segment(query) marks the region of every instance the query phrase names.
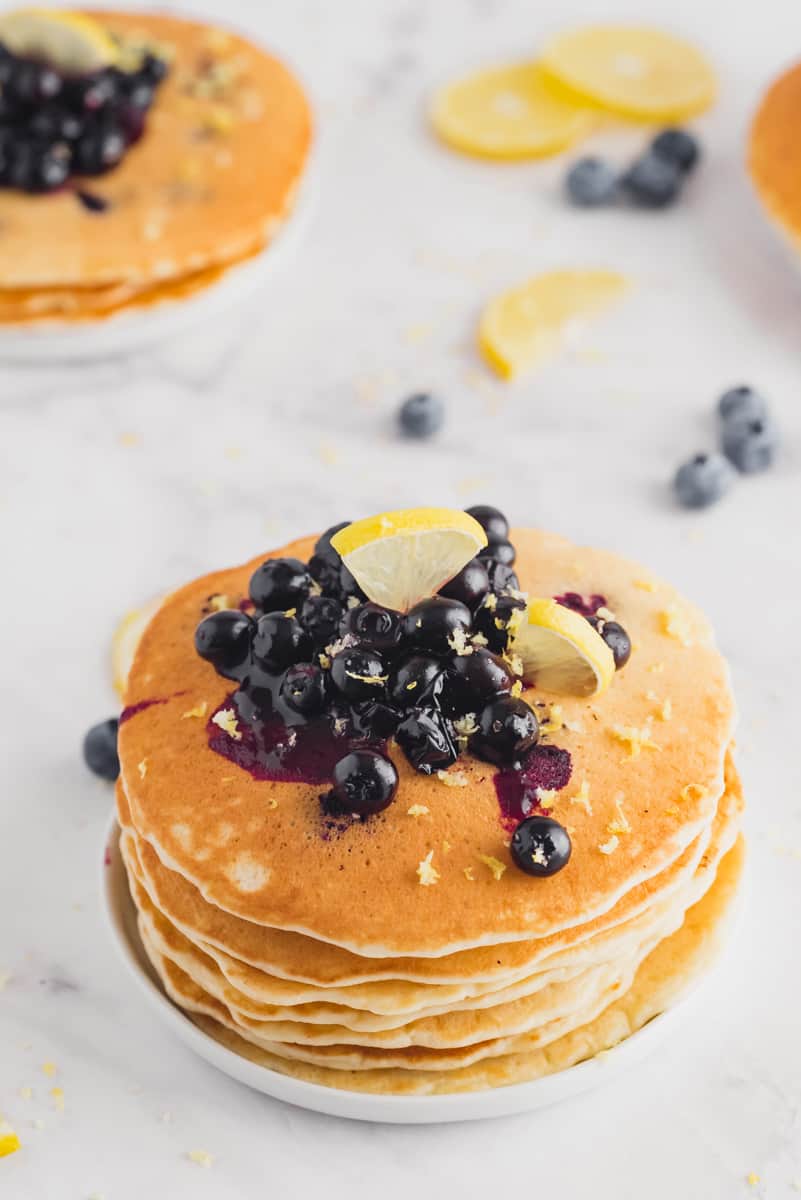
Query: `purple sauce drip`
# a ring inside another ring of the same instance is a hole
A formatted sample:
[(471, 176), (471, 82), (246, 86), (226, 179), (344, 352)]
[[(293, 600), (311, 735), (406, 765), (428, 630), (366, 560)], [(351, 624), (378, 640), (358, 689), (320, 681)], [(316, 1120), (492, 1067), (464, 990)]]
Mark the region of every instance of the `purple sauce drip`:
[(511, 833), (523, 819), (536, 813), (542, 814), (546, 811), (540, 807), (536, 795), (537, 789), (548, 790), (562, 790), (569, 783), (572, 772), (571, 754), (566, 750), (552, 745), (535, 746), (525, 761), (521, 770), (505, 770), (497, 772), (494, 782), (501, 813), (501, 823)]
[(123, 709), (119, 719), (119, 725), (123, 724), (132, 717), (145, 710), (155, 705), (167, 703), (167, 698), (157, 698), (144, 700)]
[(576, 612), (585, 617), (595, 616), (600, 608), (607, 607), (606, 599), (603, 595), (595, 594), (585, 597), (575, 592), (567, 592), (554, 598), (557, 603)]

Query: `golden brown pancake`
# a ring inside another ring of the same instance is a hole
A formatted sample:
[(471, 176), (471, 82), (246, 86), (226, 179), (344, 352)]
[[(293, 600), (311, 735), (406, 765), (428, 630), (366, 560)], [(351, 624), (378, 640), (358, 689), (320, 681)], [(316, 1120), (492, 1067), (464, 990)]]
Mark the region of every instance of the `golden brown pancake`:
[[(570, 827), (574, 852), (566, 868), (548, 879), (532, 879), (512, 866), (490, 765), (467, 756), (460, 761), (470, 785), (448, 789), (436, 777), (419, 776), (394, 748), (389, 748), (401, 779), (397, 799), (386, 811), (327, 840), (322, 835), (319, 785), (258, 781), (209, 748), (205, 721), (183, 716), (204, 702), (212, 713), (233, 689), (193, 650), (193, 633), (210, 593), (242, 598), (257, 562), (204, 577), (169, 597), (144, 633), (129, 679), (127, 701), (136, 711), (119, 729), (122, 781), (133, 825), (165, 866), (187, 879), (209, 904), (254, 924), (298, 933), (345, 948), (362, 957), (439, 957), (475, 947), (545, 937), (600, 918), (633, 889), (664, 872), (709, 827), (724, 789), (724, 760), (735, 716), (726, 668), (703, 616), (669, 587), (623, 559), (535, 531), (515, 531), (521, 589), (537, 596), (599, 592), (629, 632), (636, 651), (606, 693), (589, 701), (527, 692), (530, 702), (559, 703), (561, 726), (549, 736), (572, 756), (572, 781), (555, 799), (553, 813)], [(421, 887), (416, 866), (432, 851), (440, 877), (435, 886)], [(276, 553), (307, 558), (313, 542), (307, 538)], [(479, 856), (495, 857), (506, 869), (497, 880)], [(573, 803), (584, 780), (589, 784), (590, 805)], [(623, 811), (628, 830), (610, 841)], [(408, 815), (415, 804), (429, 809), (424, 816)]]
[[(209, 285), (224, 268), (267, 246), (290, 211), (309, 150), (312, 117), (301, 85), (280, 61), (243, 38), (208, 25), (161, 14), (102, 12), (92, 14), (115, 36), (152, 42), (171, 59), (170, 70), (150, 111), (144, 136), (109, 174), (75, 182), (60, 192), (35, 196), (12, 190), (0, 190), (0, 223), (5, 249), (0, 266), (0, 320), (40, 319), (47, 312), (73, 320), (108, 312), (130, 302), (146, 302)], [(89, 212), (76, 198), (75, 187), (84, 187), (109, 204), (105, 212)]]
[(775, 81), (763, 98), (750, 130), (748, 158), (749, 170), (761, 200), (770, 215), (796, 243), (801, 239), (801, 148), (798, 141), (798, 129), (801, 122), (801, 64), (796, 64)]

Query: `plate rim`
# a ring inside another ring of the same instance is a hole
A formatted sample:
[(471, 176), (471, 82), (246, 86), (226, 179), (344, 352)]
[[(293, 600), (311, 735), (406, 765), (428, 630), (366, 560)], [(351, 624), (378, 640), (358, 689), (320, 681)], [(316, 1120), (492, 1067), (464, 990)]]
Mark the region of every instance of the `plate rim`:
[[(187, 1047), (212, 1066), (254, 1090), (294, 1106), (331, 1116), (376, 1123), (428, 1124), (504, 1117), (547, 1107), (602, 1085), (645, 1058), (683, 1019), (699, 984), (708, 972), (703, 973), (677, 1002), (613, 1048), (572, 1066), (537, 1079), (492, 1089), (446, 1094), (414, 1096), (384, 1095), (335, 1088), (294, 1078), (258, 1064), (235, 1053), (202, 1031), (168, 996), (143, 964), (144, 950), (131, 942), (122, 908), (127, 901), (114, 893), (125, 872), (119, 848), (120, 829), (115, 812), (104, 832), (100, 889), (100, 899), (107, 929), (121, 961), (150, 1006)], [(130, 909), (129, 920), (135, 910), (126, 881), (124, 891)]]

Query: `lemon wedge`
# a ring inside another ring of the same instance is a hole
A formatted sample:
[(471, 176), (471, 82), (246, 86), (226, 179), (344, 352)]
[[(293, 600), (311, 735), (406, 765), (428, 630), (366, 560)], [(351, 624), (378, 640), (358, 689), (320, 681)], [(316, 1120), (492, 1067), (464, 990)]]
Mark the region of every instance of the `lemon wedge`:
[(690, 43), (657, 29), (620, 26), (594, 26), (558, 34), (545, 45), (541, 61), (546, 73), (573, 93), (578, 102), (592, 103), (624, 117), (651, 122), (680, 120), (703, 111), (714, 102), (717, 86), (715, 74), (707, 59)]
[(479, 346), (486, 359), (502, 377), (510, 379), (527, 370), (542, 358), (558, 349), (570, 324), (607, 308), (628, 286), (624, 276), (608, 270), (558, 270), (539, 275), (493, 299), (486, 307), (480, 320), (478, 336)]
[(379, 514), (350, 524), (332, 538), (331, 543), (370, 600), (395, 610), (406, 611), (420, 600), (433, 595), (488, 543), (486, 534), (477, 521), (465, 512), (443, 508), (417, 508)]
[(526, 613), (513, 634), (510, 650), (522, 660), (524, 682), (555, 693), (587, 697), (600, 694), (608, 687), (615, 673), (615, 664), (612, 652), (592, 625), (582, 616), (551, 599), (529, 598)]
[(21, 1147), (21, 1143), (19, 1137), (9, 1124), (3, 1120), (0, 1120), (0, 1157), (7, 1156), (18, 1151)]
[(142, 634), (160, 605), (162, 598), (156, 598), (139, 609), (128, 612), (119, 623), (113, 635), (111, 652), (113, 685), (120, 698), (124, 696), (128, 677)]
[(113, 64), (117, 57), (117, 48), (114, 41), (96, 20), (82, 13), (25, 7), (0, 16), (0, 40), (11, 53), (23, 57), (41, 60), (58, 70), (71, 75), (93, 72)]
[(544, 156), (560, 152), (589, 131), (597, 118), (585, 105), (563, 97), (536, 63), (522, 63), (480, 71), (445, 86), (436, 93), (431, 109), (431, 120), (434, 129), (441, 139), (453, 148), (480, 157), (513, 159)]

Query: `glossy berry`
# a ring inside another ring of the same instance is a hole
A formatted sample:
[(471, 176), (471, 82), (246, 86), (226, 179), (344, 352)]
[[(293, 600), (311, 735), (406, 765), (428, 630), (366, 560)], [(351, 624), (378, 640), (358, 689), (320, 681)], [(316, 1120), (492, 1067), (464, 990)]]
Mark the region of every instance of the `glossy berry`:
[(343, 615), (342, 607), (336, 599), (322, 595), (312, 594), (305, 599), (299, 613), (299, 619), (301, 624), (317, 646), (325, 646), (336, 640)]
[(397, 645), (400, 638), (402, 617), (400, 613), (372, 602), (366, 602), (346, 610), (340, 624), (340, 633), (344, 636), (349, 634), (356, 638), (361, 645), (383, 652), (391, 652)]
[(609, 164), (597, 157), (585, 157), (574, 163), (569, 169), (565, 179), (565, 185), (568, 197), (575, 204), (582, 207), (597, 207), (609, 204), (615, 199), (617, 191), (617, 174)]
[(678, 199), (685, 175), (677, 165), (652, 152), (646, 152), (643, 156), (636, 160), (621, 179), (621, 187), (633, 204), (640, 207), (649, 208), (660, 208), (668, 206)]
[(718, 402), (718, 413), (722, 422), (734, 419), (759, 420), (768, 417), (768, 406), (763, 396), (753, 388), (746, 385), (742, 385), (727, 390), (720, 398)]
[(264, 612), (274, 612), (300, 608), (310, 591), (312, 579), (305, 564), (295, 558), (285, 557), (265, 561), (252, 575), (249, 586), (250, 597), (255, 605)]
[(485, 605), (476, 613), (475, 627), (487, 640), (487, 648), (497, 654), (503, 653), (508, 645), (511, 621), (512, 627), (517, 619), (515, 615), (525, 609), (525, 599), (506, 593), (495, 594), (492, 606)]
[(290, 708), (306, 717), (321, 713), (325, 705), (326, 696), (325, 675), (318, 665), (310, 663), (295, 664), (288, 669), (281, 683), (280, 692), (281, 697)]
[(516, 559), (516, 551), (513, 545), (507, 540), (500, 540), (498, 541), (490, 541), (486, 547), (479, 551), (479, 557), (486, 560), (490, 560), (512, 568)]
[(83, 754), (86, 764), (93, 773), (106, 780), (113, 781), (119, 777), (120, 767), (117, 748), (118, 727), (119, 723), (115, 717), (95, 725), (86, 733), (83, 744)]
[(222, 675), (231, 677), (248, 661), (255, 631), (254, 623), (248, 615), (238, 610), (225, 610), (210, 614), (201, 621), (195, 632), (194, 640), (197, 653), (212, 665)]
[(432, 436), (443, 426), (445, 417), (445, 406), (440, 398), (429, 393), (419, 393), (411, 396), (402, 403), (398, 411), (398, 423), (401, 431), (405, 436), (420, 439)]
[(346, 602), (350, 599), (356, 599), (361, 602), (368, 599), (347, 566), (342, 562), (339, 569), (339, 574), (338, 587), (340, 596)]
[(484, 559), (488, 574), (490, 588), (490, 592), (498, 594), (512, 589), (519, 590), (519, 580), (517, 575), (511, 567), (494, 559)]
[(358, 750), (348, 754), (336, 763), (333, 773), (333, 788), (326, 800), (326, 806), (330, 810), (367, 816), (377, 813), (389, 806), (395, 797), (398, 786), (398, 775), (394, 764), (386, 757), (372, 750)]
[(445, 770), (456, 761), (458, 754), (446, 721), (440, 712), (435, 709), (420, 708), (411, 711), (400, 723), (395, 732), (395, 739), (414, 768), (421, 773), (430, 774), (438, 770)]
[(121, 129), (113, 122), (90, 125), (75, 143), (73, 155), (73, 169), (77, 174), (90, 175), (102, 174), (114, 167), (122, 160), (126, 149), (126, 139)]
[(57, 143), (52, 146), (44, 146), (34, 143), (18, 144), (12, 154), (8, 175), (8, 180), (12, 186), (31, 193), (52, 191), (62, 186), (68, 178), (70, 171), (70, 154), (67, 145)]
[(382, 701), (364, 701), (351, 706), (349, 712), (350, 722), (357, 736), (363, 737), (374, 742), (387, 739), (393, 735), (401, 719), (403, 714)]
[(32, 61), (18, 60), (11, 71), (6, 87), (7, 93), (12, 100), (23, 105), (32, 105), (53, 99), (62, 90), (62, 79), (55, 71), (44, 65)]
[(306, 661), (311, 657), (312, 651), (311, 639), (295, 617), (290, 617), (281, 612), (273, 612), (262, 615), (256, 623), (256, 630), (253, 642), (253, 655), (260, 666), (268, 672), (277, 673), (298, 662)]
[(496, 697), (510, 692), (516, 678), (507, 663), (497, 655), (484, 648), (476, 648), (472, 654), (455, 657), (448, 672), (446, 688), (446, 700), (447, 710), (455, 714), (478, 713)]
[(439, 595), (464, 603), (473, 613), (484, 600), (489, 591), (489, 576), (485, 562), (477, 557), (469, 561), (458, 574), (440, 589)]
[(687, 131), (679, 128), (669, 128), (660, 132), (652, 141), (650, 149), (657, 156), (676, 166), (682, 171), (686, 173), (690, 171), (696, 166), (700, 156), (700, 147), (696, 138)]
[(762, 472), (772, 465), (778, 452), (780, 440), (777, 428), (769, 416), (758, 419), (732, 418), (724, 423), (721, 433), (721, 446), (728, 460), (742, 473), (749, 474)]
[(402, 625), (402, 636), (408, 643), (433, 654), (446, 654), (458, 647), (459, 642), (470, 634), (472, 627), (472, 616), (468, 607), (458, 601), (441, 597), (433, 597), (417, 603), (405, 616)]
[(317, 541), (308, 565), (309, 572), (320, 585), (325, 594), (333, 596), (340, 596), (340, 570), (342, 566), (341, 557), (331, 544), (331, 538), (351, 522), (345, 521), (332, 526), (323, 533)]
[(539, 734), (539, 727), (535, 713), (525, 701), (507, 696), (495, 700), (484, 708), (478, 718), (479, 731), (471, 738), (471, 747), (478, 757), (500, 765), (514, 765), (520, 762), (527, 752), (536, 744)]
[(464, 510), (480, 524), (490, 541), (503, 541), (508, 538), (509, 530), (508, 520), (502, 512), (496, 508), (488, 505), (476, 505)]
[(629, 660), (632, 648), (629, 636), (624, 628), (618, 622), (604, 620), (596, 616), (591, 616), (588, 621), (593, 625), (612, 652), (616, 670), (622, 669)]
[(510, 851), (514, 862), (524, 872), (533, 876), (551, 876), (567, 865), (571, 855), (571, 841), (566, 829), (551, 817), (536, 815), (527, 818), (518, 825), (512, 837)]
[(443, 663), (441, 659), (423, 655), (413, 655), (402, 660), (390, 676), (388, 692), (391, 703), (398, 709), (403, 710), (428, 704), (433, 707), (441, 691), (445, 680)]
[(674, 492), (679, 503), (685, 508), (700, 509), (708, 507), (720, 500), (729, 490), (734, 480), (734, 471), (725, 458), (718, 454), (699, 454), (681, 466), (674, 477)]
[(364, 701), (378, 701), (384, 698), (387, 673), (383, 659), (374, 651), (359, 647), (344, 649), (334, 656), (331, 665), (331, 678), (338, 691), (347, 699), (353, 702)]

